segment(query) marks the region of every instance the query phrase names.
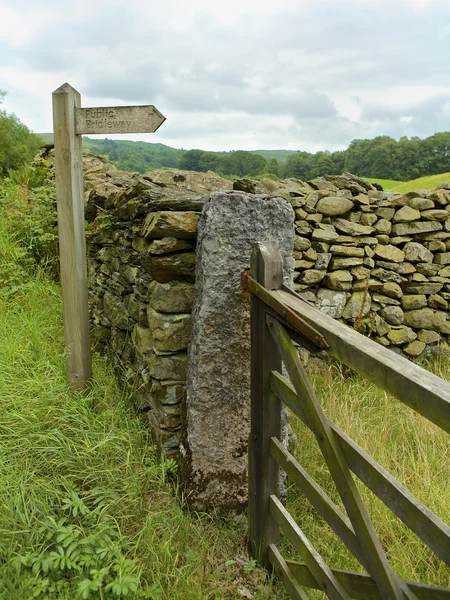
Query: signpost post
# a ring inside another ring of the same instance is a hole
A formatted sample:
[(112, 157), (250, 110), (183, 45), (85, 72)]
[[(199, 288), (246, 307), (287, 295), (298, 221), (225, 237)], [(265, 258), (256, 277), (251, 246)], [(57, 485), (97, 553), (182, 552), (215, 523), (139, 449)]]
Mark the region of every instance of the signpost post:
[(75, 390), (80, 391), (86, 388), (92, 375), (92, 363), (90, 346), (86, 246), (84, 224), (84, 193), (82, 163), (82, 134), (145, 133), (155, 132), (166, 118), (153, 106), (113, 107), (81, 108), (81, 95), (66, 82), (53, 93), (53, 112), (55, 159), (55, 177), (57, 201), (61, 280), (63, 304), (67, 375), (69, 383)]

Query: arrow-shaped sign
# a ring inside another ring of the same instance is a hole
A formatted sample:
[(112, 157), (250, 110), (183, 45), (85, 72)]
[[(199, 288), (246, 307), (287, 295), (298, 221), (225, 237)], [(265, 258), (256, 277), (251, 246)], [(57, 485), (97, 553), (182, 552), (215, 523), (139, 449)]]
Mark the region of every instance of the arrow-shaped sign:
[(165, 120), (165, 117), (152, 105), (144, 106), (95, 107), (91, 108), (75, 108), (75, 134), (81, 134), (146, 133), (152, 133), (156, 131)]

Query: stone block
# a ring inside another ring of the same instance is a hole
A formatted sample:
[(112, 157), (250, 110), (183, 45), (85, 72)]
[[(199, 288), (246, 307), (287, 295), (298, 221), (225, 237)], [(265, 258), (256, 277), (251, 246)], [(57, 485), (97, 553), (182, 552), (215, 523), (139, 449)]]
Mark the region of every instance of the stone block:
[(351, 236), (370, 236), (374, 231), (374, 227), (362, 225), (358, 223), (353, 223), (347, 220), (340, 218), (333, 219), (333, 223), (337, 230)]
[(401, 223), (417, 221), (421, 218), (421, 213), (417, 210), (410, 207), (406, 205), (401, 208), (397, 210), (392, 219), (393, 223)]
[(177, 281), (173, 281), (162, 283), (155, 281), (149, 285), (149, 302), (151, 307), (155, 310), (161, 313), (188, 313), (192, 311), (194, 299), (194, 285), (190, 283)]
[(332, 245), (330, 249), (331, 254), (339, 256), (356, 257), (364, 257), (365, 255), (364, 248), (358, 247), (346, 246), (336, 245)]
[(401, 250), (395, 246), (389, 244), (387, 245), (377, 245), (374, 250), (375, 257), (380, 258), (383, 260), (399, 263), (404, 261), (405, 257), (405, 253)]
[(323, 271), (312, 269), (310, 269), (303, 272), (298, 279), (298, 282), (307, 285), (315, 285), (319, 283), (325, 276), (325, 271)]
[(404, 320), (405, 324), (415, 329), (427, 329), (446, 334), (450, 334), (450, 316), (447, 312), (428, 308), (420, 308), (422, 309), (413, 310), (405, 312)]
[(428, 210), (423, 210), (421, 213), (421, 218), (428, 220), (435, 221), (446, 221), (450, 216), (450, 212), (444, 209), (432, 209)]
[(401, 300), (402, 307), (405, 311), (417, 309), (422, 308), (427, 306), (427, 297), (422, 294), (413, 294), (409, 295), (404, 295)]
[(321, 311), (330, 316), (337, 319), (341, 318), (347, 300), (347, 296), (346, 292), (329, 290), (330, 289), (320, 288), (317, 293), (316, 300), (316, 305)]
[(387, 282), (383, 284), (380, 293), (391, 298), (399, 300), (403, 295), (402, 289), (397, 283), (393, 282)]
[(442, 283), (422, 282), (411, 282), (413, 283), (406, 284), (403, 288), (405, 294), (422, 294), (429, 295), (436, 294), (442, 289), (443, 285)]
[(352, 256), (346, 257), (338, 256), (332, 258), (330, 264), (330, 269), (335, 270), (348, 269), (352, 267), (358, 266), (363, 264), (364, 260), (363, 258), (353, 257)]
[(348, 212), (353, 208), (354, 204), (351, 200), (342, 197), (334, 196), (329, 196), (323, 198), (319, 200), (316, 206), (316, 210), (323, 215), (328, 216), (335, 216), (344, 214)]
[(397, 223), (392, 227), (392, 231), (393, 235), (398, 236), (421, 234), (422, 233), (437, 232), (442, 230), (442, 224), (438, 222), (434, 221), (420, 221), (416, 222), (402, 223)]
[(150, 212), (144, 221), (141, 234), (144, 238), (151, 239), (160, 239), (169, 237), (179, 239), (194, 238), (197, 236), (198, 222), (198, 214), (191, 211), (162, 211), (158, 212)]
[(408, 355), (413, 357), (417, 357), (418, 356), (422, 353), (426, 346), (426, 344), (421, 341), (417, 340), (415, 340), (407, 344), (403, 349), (403, 351)]
[(152, 337), (151, 344), (155, 352), (162, 353), (167, 353), (178, 352), (186, 349), (190, 338), (192, 327), (192, 319), (190, 314), (176, 314), (160, 313), (156, 311), (149, 305), (147, 311), (149, 327)]
[(193, 252), (182, 252), (178, 253), (152, 257), (150, 268), (151, 276), (157, 281), (162, 283), (174, 280), (184, 280), (189, 282), (193, 282), (195, 278), (195, 272), (196, 254)]
[(171, 237), (165, 237), (165, 238), (154, 240), (148, 244), (146, 249), (149, 254), (157, 255), (166, 254), (174, 252), (187, 251), (191, 250), (195, 250), (195, 241), (184, 239), (178, 239)]
[(395, 345), (400, 345), (411, 342), (417, 338), (417, 334), (410, 327), (402, 326), (396, 326), (391, 328), (391, 329), (387, 335), (388, 339)]
[(404, 317), (404, 313), (400, 306), (385, 306), (380, 312), (381, 317), (390, 325), (399, 325), (403, 323)]
[(187, 353), (182, 353), (167, 355), (158, 355), (153, 353), (148, 355), (146, 361), (150, 376), (155, 379), (162, 380), (171, 380), (184, 381), (186, 377)]
[(120, 329), (127, 329), (131, 323), (127, 313), (123, 302), (121, 298), (109, 292), (105, 292), (103, 299), (103, 306), (104, 314), (111, 324)]
[(364, 291), (358, 291), (352, 293), (350, 297), (345, 306), (342, 316), (345, 320), (354, 322), (354, 321), (363, 317), (370, 312), (371, 302), (371, 295)]
[(187, 386), (187, 440), (190, 458), (189, 500), (198, 509), (216, 508), (245, 509), (247, 502), (247, 449), (249, 432), (250, 382), (250, 296), (241, 289), (241, 273), (249, 268), (253, 244), (273, 239), (278, 243), (284, 262), (284, 281), (290, 286), (293, 265), (294, 213), (289, 203), (284, 199), (238, 192), (224, 193), (216, 192), (205, 204), (199, 223), (197, 254), (196, 289), (193, 312), (193, 329), (189, 350)]
[(405, 260), (414, 263), (429, 263), (433, 262), (433, 254), (423, 245), (417, 242), (409, 242), (404, 246), (403, 250), (405, 254)]
[(439, 333), (432, 330), (425, 329), (421, 329), (418, 333), (418, 339), (426, 344), (430, 344), (438, 342), (440, 340), (440, 336)]
[(434, 256), (434, 262), (437, 264), (441, 265), (445, 265), (450, 264), (450, 252), (446, 252), (444, 253), (436, 253)]
[(345, 291), (351, 289), (352, 283), (352, 275), (347, 271), (339, 270), (328, 273), (324, 278), (323, 281), (324, 286), (332, 290)]

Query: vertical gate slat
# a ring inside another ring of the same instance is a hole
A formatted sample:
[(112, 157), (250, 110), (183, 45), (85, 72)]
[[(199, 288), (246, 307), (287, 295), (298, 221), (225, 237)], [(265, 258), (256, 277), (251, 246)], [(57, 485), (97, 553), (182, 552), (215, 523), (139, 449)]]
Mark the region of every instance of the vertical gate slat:
[[(279, 543), (279, 529), (270, 512), (270, 496), (279, 492), (279, 467), (270, 454), (270, 440), (272, 436), (280, 437), (281, 429), (281, 403), (271, 391), (270, 380), (272, 370), (281, 370), (281, 358), (273, 342), (266, 323), (264, 302), (252, 295), (251, 302), (251, 426), (249, 446), (249, 550), (262, 566), (270, 569), (269, 552), (269, 545)], [(251, 275), (268, 289), (280, 289), (283, 283), (283, 260), (275, 242), (258, 243), (253, 250), (251, 262)]]

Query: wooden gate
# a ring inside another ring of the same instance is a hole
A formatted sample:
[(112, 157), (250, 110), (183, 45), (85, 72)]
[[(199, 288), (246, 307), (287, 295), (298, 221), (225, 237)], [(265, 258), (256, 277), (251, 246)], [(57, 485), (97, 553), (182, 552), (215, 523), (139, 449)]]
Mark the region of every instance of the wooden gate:
[[(270, 242), (257, 244), (253, 251), (251, 273), (243, 273), (243, 284), (251, 294), (252, 393), (251, 404), (251, 432), (249, 444), (249, 544), (252, 555), (264, 566), (275, 571), (282, 579), (291, 597), (297, 599), (309, 598), (304, 588), (319, 588), (331, 599), (395, 599), (450, 600), (450, 589), (405, 581), (391, 568), (354, 481), (351, 471), (442, 560), (450, 566), (450, 528), (428, 509), (325, 415), (308, 379), (293, 341), (311, 350), (327, 349), (328, 353), (380, 386), (442, 429), (450, 433), (450, 385), (444, 381), (319, 311), (283, 285), (283, 267), (281, 255), (276, 245)], [(327, 564), (286, 509), (278, 497), (280, 468), (286, 472), (290, 483), (294, 483), (366, 570), (368, 575), (336, 570)], [(294, 412), (313, 433), (347, 512), (343, 513), (280, 442), (280, 416), (282, 403)], [(301, 557), (301, 562), (285, 560), (278, 549), (281, 529)], [(282, 376), (282, 362), (288, 372), (289, 380)]]

